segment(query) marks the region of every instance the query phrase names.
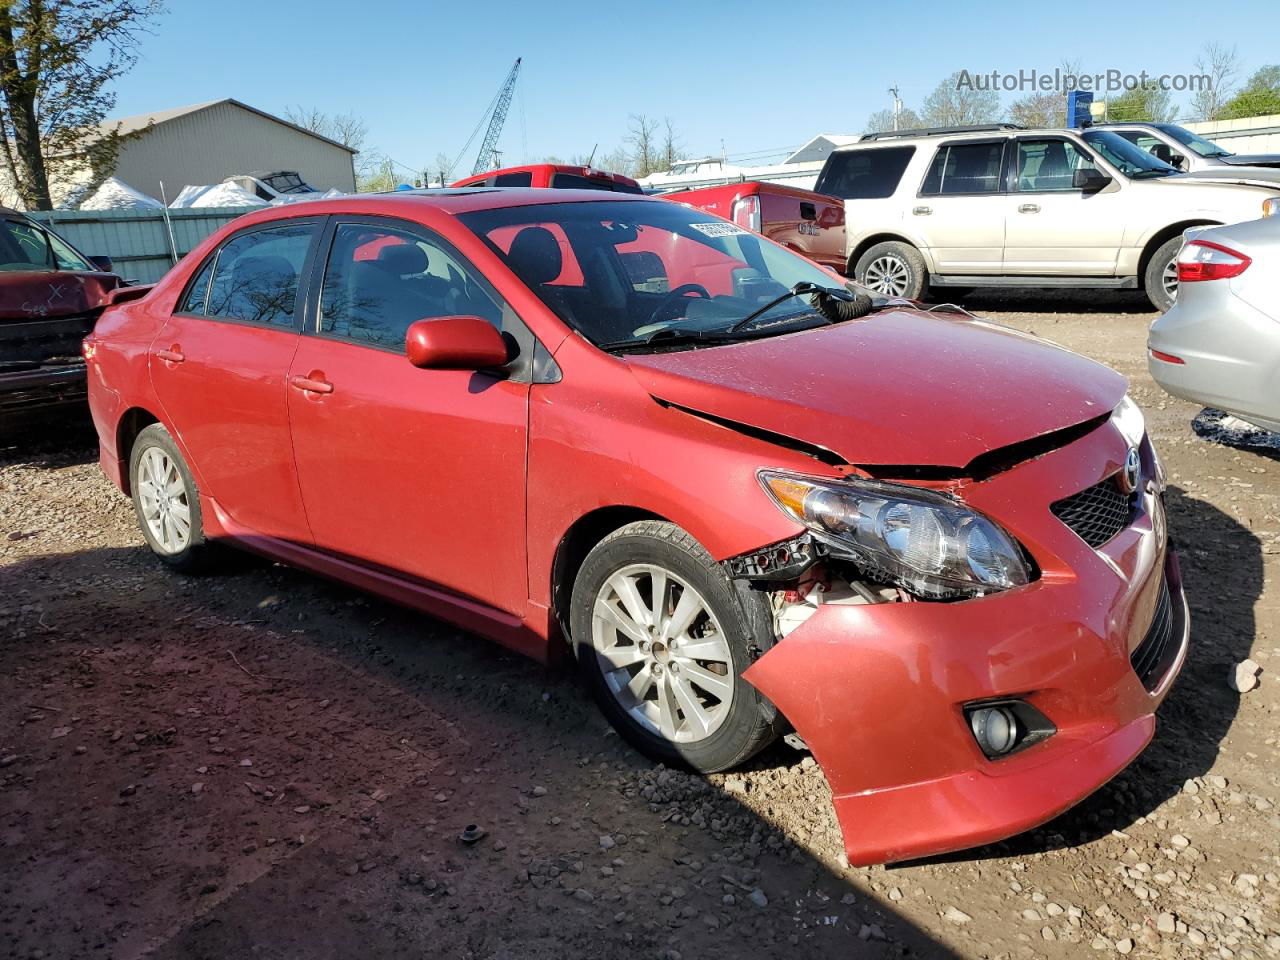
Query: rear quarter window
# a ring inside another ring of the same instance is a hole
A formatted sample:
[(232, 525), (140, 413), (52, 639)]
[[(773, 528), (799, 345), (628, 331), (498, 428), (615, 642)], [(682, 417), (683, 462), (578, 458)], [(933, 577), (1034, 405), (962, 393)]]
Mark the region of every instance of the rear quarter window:
[(815, 186), (815, 191), (847, 199), (881, 199), (893, 196), (915, 151), (913, 146), (894, 147), (836, 152), (830, 155)]

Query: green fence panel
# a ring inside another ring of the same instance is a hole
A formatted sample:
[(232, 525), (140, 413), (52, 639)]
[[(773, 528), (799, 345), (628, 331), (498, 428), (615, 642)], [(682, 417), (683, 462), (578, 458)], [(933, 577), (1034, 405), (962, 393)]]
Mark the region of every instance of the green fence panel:
[[(119, 275), (143, 283), (153, 283), (165, 274), (174, 264), (168, 226), (163, 211), (156, 209), (135, 210), (71, 211), (33, 211), (27, 215), (47, 225), (87, 256), (110, 256)], [(171, 209), (168, 214), (179, 259), (219, 228), (234, 219), (258, 208), (232, 207)]]

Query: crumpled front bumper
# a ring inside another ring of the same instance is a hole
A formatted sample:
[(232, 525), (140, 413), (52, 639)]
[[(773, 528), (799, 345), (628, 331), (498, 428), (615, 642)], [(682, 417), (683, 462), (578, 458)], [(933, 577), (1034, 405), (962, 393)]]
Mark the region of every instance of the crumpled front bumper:
[[(813, 752), (830, 784), (850, 863), (863, 864), (919, 858), (1003, 839), (1049, 820), (1103, 785), (1142, 752), (1155, 730), (1155, 710), (1170, 688), (1186, 655), (1190, 627), (1177, 559), (1169, 548), (1153, 453), (1143, 444), (1146, 483), (1134, 521), (1098, 551), (1091, 549), (1048, 510), (1048, 503), (1093, 484), (1117, 470), (1128, 446), (1109, 424), (1062, 450), (972, 487), (966, 500), (999, 520), (1028, 547), (1041, 566), (1041, 578), (1026, 587), (959, 603), (919, 602), (824, 606), (754, 663), (743, 675), (781, 710)], [(964, 719), (964, 704), (994, 698), (1021, 698), (1043, 713), (1057, 727), (1053, 736), (1002, 759), (986, 759)], [(1173, 616), (1170, 653), (1148, 691), (1129, 660), (1149, 632), (1164, 581), (1168, 586)]]

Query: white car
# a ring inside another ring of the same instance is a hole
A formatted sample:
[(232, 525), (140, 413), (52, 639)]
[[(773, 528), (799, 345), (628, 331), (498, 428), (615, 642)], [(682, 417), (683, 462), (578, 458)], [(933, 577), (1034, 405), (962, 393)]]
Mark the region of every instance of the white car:
[(814, 189), (845, 199), (849, 276), (881, 294), (916, 299), (931, 288), (1020, 287), (1142, 288), (1161, 311), (1172, 305), (1177, 289), (1176, 257), (1185, 228), (1252, 220), (1261, 215), (1263, 201), (1280, 195), (1280, 185), (1237, 178), (1206, 180), (1186, 176), (1109, 130), (1023, 129), (1009, 124), (871, 134), (830, 154)]
[(1280, 154), (1235, 154), (1216, 143), (1206, 139), (1176, 124), (1168, 123), (1116, 122), (1097, 125), (1095, 129), (1109, 130), (1128, 140), (1141, 149), (1184, 172), (1203, 178), (1242, 176), (1252, 179), (1280, 183)]

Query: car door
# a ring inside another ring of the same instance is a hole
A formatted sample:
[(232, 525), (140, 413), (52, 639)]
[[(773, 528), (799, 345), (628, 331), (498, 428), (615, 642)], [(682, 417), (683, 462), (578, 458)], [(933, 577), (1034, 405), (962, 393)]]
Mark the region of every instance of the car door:
[(932, 256), (935, 273), (946, 275), (996, 274), (1000, 272), (1005, 230), (1004, 180), (1002, 174), (1005, 138), (948, 142), (940, 145), (927, 171), (910, 213), (910, 222)]
[(1125, 224), (1121, 186), (1116, 181), (1101, 190), (1087, 192), (1072, 185), (1076, 170), (1096, 169), (1092, 158), (1076, 143), (1064, 137), (1022, 137), (1012, 142), (1003, 273), (1010, 275), (1043, 276), (1114, 276)]
[(468, 315), (483, 317), (518, 341), (529, 336), (489, 283), (442, 238), (418, 226), (399, 221), (335, 217), (326, 232), (327, 255), (316, 267), (317, 293), (310, 305), (308, 323), (290, 371), (288, 401), (299, 481), (314, 540), (318, 548), (364, 565), (394, 570), (446, 591), (516, 615), (524, 614), (528, 596), (525, 556), (525, 480), (529, 377), (413, 367), (405, 356), (405, 334), (410, 323), (433, 316)]
[(299, 283), (306, 275), (318, 232), (318, 220), (292, 220), (255, 226), (233, 235), (200, 267), (152, 344), (149, 360), (151, 379), (168, 425), (187, 452), (203, 490), (237, 526), (255, 534), (308, 543), (310, 537), (297, 482), (288, 419), (286, 376), (299, 340)]

